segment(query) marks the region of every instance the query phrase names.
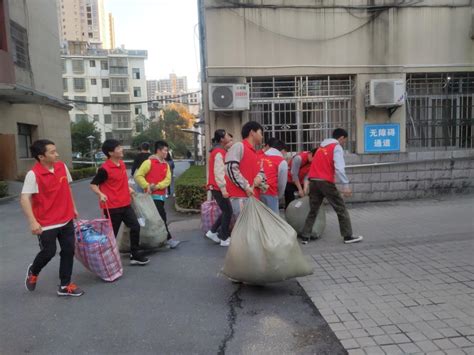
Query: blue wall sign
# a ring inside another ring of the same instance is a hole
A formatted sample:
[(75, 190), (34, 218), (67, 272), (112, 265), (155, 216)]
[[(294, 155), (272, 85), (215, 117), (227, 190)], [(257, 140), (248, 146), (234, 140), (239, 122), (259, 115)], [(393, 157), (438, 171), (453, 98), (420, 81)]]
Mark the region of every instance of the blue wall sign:
[(364, 129), (364, 145), (366, 153), (400, 152), (400, 124), (365, 124)]

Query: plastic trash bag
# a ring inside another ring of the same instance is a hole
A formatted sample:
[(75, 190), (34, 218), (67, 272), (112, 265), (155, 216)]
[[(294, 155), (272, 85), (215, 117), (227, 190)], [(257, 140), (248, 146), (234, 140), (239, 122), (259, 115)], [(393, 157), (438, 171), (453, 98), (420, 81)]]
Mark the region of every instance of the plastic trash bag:
[(231, 279), (246, 283), (259, 285), (272, 282), (284, 281), (290, 278), (306, 276), (312, 274), (312, 269), (306, 260), (297, 241), (295, 230), (279, 216), (261, 202), (254, 198), (249, 198), (245, 204), (234, 227), (231, 237), (231, 243), (226, 256), (222, 272)]
[(96, 219), (94, 220), (79, 220), (75, 222), (75, 256), (84, 266), (84, 267), (98, 276), (105, 281), (114, 281), (123, 275), (123, 269), (110, 219)]
[[(222, 212), (215, 199), (210, 201), (206, 201), (201, 204), (201, 230), (205, 233), (209, 231), (219, 217), (221, 216)], [(236, 217), (233, 213), (229, 227), (229, 231), (231, 232), (236, 221)]]
[[(291, 202), (287, 208), (285, 214), (287, 222), (296, 230), (298, 234), (301, 234), (304, 227), (305, 222), (310, 210), (309, 201), (309, 197), (305, 195), (305, 197), (297, 199)], [(318, 215), (313, 226), (311, 234), (313, 236), (321, 237), (325, 229), (326, 225), (326, 216), (325, 207), (323, 203), (319, 210)]]
[[(150, 195), (145, 193), (135, 193), (132, 198), (132, 207), (137, 217), (140, 227), (140, 248), (145, 249), (154, 249), (162, 246), (165, 242), (167, 238), (167, 234), (166, 227)], [(120, 252), (130, 252), (130, 246), (129, 229), (122, 223), (117, 236), (118, 244)]]

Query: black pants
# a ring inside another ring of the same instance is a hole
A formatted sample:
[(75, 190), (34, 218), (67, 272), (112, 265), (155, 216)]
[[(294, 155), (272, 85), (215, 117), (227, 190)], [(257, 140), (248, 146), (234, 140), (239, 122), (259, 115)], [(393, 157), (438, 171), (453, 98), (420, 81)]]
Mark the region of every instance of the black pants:
[(229, 228), (233, 212), (232, 206), (229, 198), (224, 198), (220, 191), (211, 190), (211, 194), (216, 201), (218, 205), (222, 212), (222, 213), (211, 228), (211, 233), (216, 233), (220, 226), (221, 229), (218, 237), (222, 240), (226, 240), (230, 237), (230, 233)]
[(167, 240), (168, 238), (168, 240), (172, 238), (167, 224), (167, 219), (165, 207), (165, 201), (157, 200), (153, 200), (158, 211), (161, 217), (165, 224), (166, 229), (168, 234)]
[(287, 208), (290, 203), (294, 200), (295, 200), (295, 192), (298, 192), (298, 190), (297, 186), (293, 183), (287, 183), (285, 190), (285, 209)]
[(60, 263), (59, 274), (61, 286), (65, 286), (70, 283), (73, 266), (75, 243), (74, 229), (73, 222), (71, 221), (65, 225), (65, 226), (45, 231), (40, 235), (38, 235), (39, 245), (41, 250), (37, 255), (34, 260), (31, 270), (34, 275), (38, 275), (41, 271), (56, 254), (56, 239), (58, 239), (61, 248), (60, 257)]
[[(131, 206), (117, 208), (109, 209), (110, 213), (110, 217), (112, 224), (115, 237), (117, 237), (118, 232), (122, 221), (126, 226), (130, 228), (130, 245), (131, 255), (137, 252), (139, 248), (139, 240), (140, 226), (137, 219), (136, 215)], [(108, 216), (106, 210), (104, 210), (105, 216)]]
[(311, 181), (309, 186), (310, 190), (309, 194), (310, 204), (310, 211), (306, 220), (302, 233), (303, 237), (309, 238), (313, 226), (324, 198), (326, 198), (336, 212), (338, 219), (342, 237), (352, 237), (352, 230), (350, 217), (345, 205), (344, 201), (339, 192), (335, 184), (326, 181), (318, 180)]

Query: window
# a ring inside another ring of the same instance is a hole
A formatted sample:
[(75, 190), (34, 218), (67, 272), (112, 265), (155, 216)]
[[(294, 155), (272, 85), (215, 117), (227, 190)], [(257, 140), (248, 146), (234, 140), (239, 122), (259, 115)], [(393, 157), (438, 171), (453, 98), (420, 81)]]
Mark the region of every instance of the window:
[(108, 62), (104, 60), (102, 60), (101, 63), (101, 69), (104, 70), (108, 70)]
[(72, 61), (73, 73), (78, 74), (83, 74), (84, 72), (84, 63), (82, 59), (73, 59)]
[(83, 121), (87, 121), (88, 119), (88, 118), (87, 114), (75, 114), (75, 122), (77, 123)]
[(111, 114), (104, 114), (104, 123), (107, 124), (111, 124), (112, 122), (112, 118)]
[[(77, 103), (75, 102), (74, 104), (76, 108), (80, 110), (83, 110), (87, 109), (87, 104), (85, 103)], [(87, 101), (87, 97), (83, 96), (74, 96), (74, 100), (79, 101)]]
[(29, 148), (32, 143), (33, 139), (33, 134), (36, 130), (37, 126), (25, 124), (17, 123), (18, 135), (19, 158), (32, 158)]
[(63, 91), (68, 91), (68, 79), (66, 78), (61, 79), (63, 80)]
[(93, 120), (96, 122), (100, 121), (99, 120), (99, 115), (98, 114), (94, 114), (93, 116)]
[(109, 79), (102, 79), (102, 88), (109, 88)]
[(88, 25), (92, 25), (92, 20), (88, 20), (87, 23), (88, 21)]
[(98, 102), (98, 97), (92, 97), (92, 102), (96, 102), (94, 103)]
[(113, 129), (131, 129), (130, 113), (126, 113), (122, 112), (123, 113), (115, 113), (113, 116)]
[(62, 60), (62, 72), (65, 73), (67, 72), (67, 65), (66, 60)]
[(96, 65), (95, 60), (90, 60), (89, 62), (89, 66), (92, 67), (96, 67)]
[(106, 132), (105, 135), (106, 140), (111, 139), (113, 139), (113, 135), (112, 132)]
[(144, 126), (142, 122), (137, 122), (136, 125), (136, 132), (139, 133), (143, 132), (143, 126)]
[(142, 113), (142, 109), (141, 105), (135, 105), (134, 111), (136, 116), (137, 115), (138, 115)]
[(89, 32), (88, 35), (89, 38), (93, 38), (93, 33)]
[(110, 78), (111, 90), (113, 92), (128, 92), (129, 88), (128, 87), (128, 79), (122, 78), (112, 78), (111, 80)]
[(132, 68), (132, 71), (133, 79), (140, 79), (140, 69), (138, 68)]
[(96, 85), (97, 84), (97, 80), (94, 78), (92, 79), (91, 80), (91, 85)]
[(29, 70), (30, 69), (30, 65), (28, 47), (28, 37), (26, 29), (21, 26), (14, 21), (10, 21), (10, 34), (12, 41), (12, 54), (14, 63), (19, 67)]
[(134, 87), (133, 92), (134, 93), (134, 97), (141, 97), (141, 88), (139, 87)]
[(110, 103), (111, 99), (110, 101), (110, 97), (103, 97), (102, 101), (105, 103)]
[(74, 83), (74, 90), (80, 92), (85, 91), (85, 79), (83, 78), (75, 78), (73, 79)]

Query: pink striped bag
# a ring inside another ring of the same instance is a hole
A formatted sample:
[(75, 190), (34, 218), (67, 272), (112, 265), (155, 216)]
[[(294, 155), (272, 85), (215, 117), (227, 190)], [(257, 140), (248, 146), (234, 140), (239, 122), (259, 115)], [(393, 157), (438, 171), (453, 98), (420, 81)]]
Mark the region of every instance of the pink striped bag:
[(92, 272), (105, 281), (114, 281), (123, 275), (123, 268), (110, 219), (96, 219), (92, 220), (79, 220), (75, 222), (75, 257), (83, 264), (85, 268)]
[[(216, 200), (209, 200), (211, 201), (206, 201), (201, 204), (201, 230), (205, 233), (207, 233), (222, 213), (222, 212), (217, 203)], [(229, 229), (231, 232), (234, 225), (237, 217), (233, 215), (229, 227)]]

